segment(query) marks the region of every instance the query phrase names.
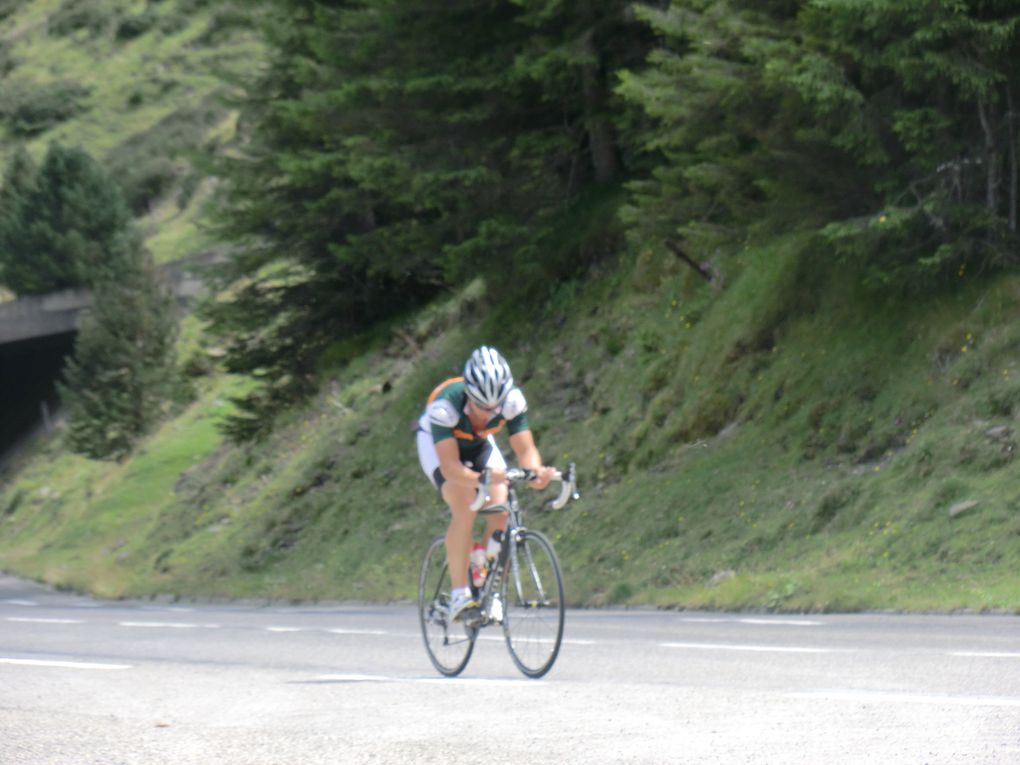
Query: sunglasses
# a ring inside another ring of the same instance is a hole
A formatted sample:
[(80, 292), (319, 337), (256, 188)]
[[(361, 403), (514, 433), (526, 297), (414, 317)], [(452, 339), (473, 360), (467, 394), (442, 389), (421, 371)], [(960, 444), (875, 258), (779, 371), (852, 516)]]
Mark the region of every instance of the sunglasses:
[(483, 412), (492, 413), (496, 412), (501, 408), (499, 404), (493, 407), (486, 407), (479, 404), (473, 400), (469, 399), (472, 406), (479, 410)]

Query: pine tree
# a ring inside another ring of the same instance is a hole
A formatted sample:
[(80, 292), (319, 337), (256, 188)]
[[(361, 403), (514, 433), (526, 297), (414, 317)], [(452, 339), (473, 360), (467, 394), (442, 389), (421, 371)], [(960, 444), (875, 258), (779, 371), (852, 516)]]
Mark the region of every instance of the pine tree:
[(138, 438), (150, 430), (164, 413), (175, 392), (177, 377), (175, 366), (176, 302), (148, 257), (137, 247), (136, 262), (119, 273), (104, 275), (94, 286), (92, 308), (82, 323), (72, 359), (67, 363), (59, 390), (68, 420), (67, 443), (73, 451), (94, 459), (121, 459), (128, 455)]
[(784, 2), (758, 3), (737, 0), (676, 0), (665, 9), (639, 5), (636, 12), (656, 33), (659, 41), (646, 66), (621, 72), (620, 95), (643, 110), (649, 119), (643, 134), (643, 148), (658, 160), (649, 176), (630, 182), (631, 202), (623, 213), (636, 247), (661, 247), (666, 241), (697, 256), (714, 251), (721, 244), (743, 239), (749, 221), (763, 218), (787, 197), (791, 168), (781, 95), (768, 84), (768, 71), (785, 57), (787, 41), (791, 38), (796, 9)]
[(243, 156), (226, 162), (227, 194), (222, 237), (238, 248), (222, 273), (231, 298), (208, 308), (215, 327), (228, 338), (227, 368), (256, 376), (266, 384), (238, 404), (243, 414), (231, 426), (236, 437), (251, 435), (272, 422), (269, 414), (313, 387), (317, 356), (328, 343), (363, 329), (478, 274), (505, 285), (508, 273), (556, 276), (542, 244), (587, 184), (612, 179), (624, 153), (612, 131), (611, 57), (591, 48), (609, 44), (624, 23), (621, 1), (596, 10), (505, 0), (364, 0), (330, 4), (277, 0), (266, 33), (273, 55), (269, 68), (249, 87), (244, 109), (253, 134)]
[[(1016, 115), (1020, 69), (1020, 9), (1006, 0), (933, 4), (918, 0), (857, 2), (850, 0), (818, 0), (804, 13), (805, 47), (839, 79), (855, 100), (854, 112), (864, 119), (881, 150), (873, 158), (872, 183), (879, 201), (861, 215), (834, 224), (825, 233), (843, 255), (868, 263), (875, 282), (926, 284), (938, 277), (956, 276), (961, 268), (1016, 263), (1018, 213), (1020, 209), (1020, 166), (1017, 156), (1020, 128)], [(803, 77), (793, 83), (817, 114), (826, 110), (818, 98), (818, 83)], [(846, 109), (828, 116), (838, 121), (846, 118)], [(828, 125), (827, 135), (832, 141), (841, 135)]]
[(8, 263), (15, 259), (14, 253), (19, 251), (25, 238), (24, 227), (28, 225), (26, 200), (32, 193), (36, 179), (37, 168), (31, 157), (23, 146), (19, 146), (8, 162), (0, 188), (0, 285), (9, 286), (11, 282), (7, 275)]
[(125, 236), (131, 217), (119, 188), (113, 179), (83, 150), (52, 143), (32, 181), (27, 180), (28, 167), (24, 155), (16, 155), (8, 169), (8, 177), (22, 179), (12, 184), (15, 190), (4, 202), (5, 213), (0, 218), (0, 260), (5, 285), (19, 295), (39, 294), (72, 287), (88, 286), (121, 269), (131, 256)]
[(57, 384), (68, 421), (68, 443), (72, 450), (93, 458), (119, 459), (128, 454), (136, 439), (154, 425), (177, 388), (175, 365), (176, 305), (134, 230), (119, 186), (83, 151), (52, 144), (38, 170), (24, 151), (16, 153), (8, 166), (0, 196), (0, 260), (3, 282), (22, 294), (42, 293), (66, 287), (92, 287), (92, 308), (84, 318), (62, 382)]
[(920, 288), (941, 284), (964, 267), (1015, 264), (1020, 203), (1020, 120), (1016, 117), (1020, 68), (1020, 11), (1007, 0), (931, 3), (924, 0), (674, 0), (666, 11), (644, 6), (636, 10), (661, 39), (646, 68), (625, 71), (620, 92), (652, 120), (643, 145), (660, 159), (650, 176), (631, 183), (631, 204), (625, 212), (634, 240), (644, 245), (671, 240), (697, 255), (746, 238), (749, 221), (763, 221), (775, 228), (820, 231), (835, 254), (862, 267), (873, 284)]
[(583, 3), (571, 3), (560, 0), (514, 0), (523, 11), (517, 22), (531, 30), (520, 53), (515, 57), (515, 73), (522, 81), (533, 83), (539, 98), (557, 108), (561, 115), (557, 130), (548, 132), (550, 158), (558, 157), (566, 172), (568, 190), (575, 191), (588, 180), (606, 184), (617, 180), (626, 167), (627, 140), (620, 136), (621, 113), (624, 108), (614, 90), (620, 68), (640, 65), (652, 42), (651, 32), (633, 14), (632, 3), (621, 0), (599, 0)]

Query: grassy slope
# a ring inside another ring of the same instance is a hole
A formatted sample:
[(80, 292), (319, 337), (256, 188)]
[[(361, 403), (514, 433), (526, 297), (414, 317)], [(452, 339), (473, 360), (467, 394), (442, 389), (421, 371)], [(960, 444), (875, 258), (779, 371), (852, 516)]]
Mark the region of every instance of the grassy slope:
[[(211, 192), (210, 182), (201, 183), (202, 170), (194, 168), (194, 157), (218, 151), (235, 136), (236, 112), (222, 99), (228, 92), (220, 75), (245, 71), (260, 54), (260, 43), (248, 25), (251, 15), (241, 4), (217, 0), (166, 0), (156, 3), (139, 0), (31, 0), (0, 22), (0, 61), (7, 62), (2, 87), (41, 95), (52, 82), (74, 82), (85, 90), (76, 113), (40, 132), (23, 135), (0, 123), (0, 160), (4, 165), (18, 143), (23, 143), (38, 161), (52, 140), (83, 147), (103, 163), (129, 190), (154, 178), (162, 178), (161, 191), (139, 215), (138, 221), (158, 262), (175, 260), (209, 247), (211, 242), (201, 225), (201, 211)], [(137, 25), (130, 36), (122, 31), (131, 21)], [(182, 196), (182, 188), (195, 190)]]
[[(290, 413), (270, 442), (241, 449), (219, 445), (212, 424), (224, 383), (210, 378), (204, 399), (153, 438), (137, 457), (122, 466), (97, 465), (64, 456), (51, 443), (0, 496), (0, 568), (105, 593), (372, 599), (411, 598), (422, 544), (444, 526), (442, 508), (419, 474), (408, 426), (432, 384), (454, 371), (469, 347), (484, 339), (504, 347), (531, 401), (537, 437), (548, 462), (578, 460), (584, 498), (572, 511), (532, 516), (534, 524), (552, 535), (564, 561), (572, 602), (789, 609), (1020, 609), (1020, 494), (1012, 481), (1013, 429), (1019, 404), (1020, 278), (1011, 276), (963, 284), (953, 296), (886, 302), (847, 292), (845, 273), (828, 284), (808, 284), (810, 246), (791, 238), (730, 258), (725, 290), (707, 288), (670, 260), (647, 257), (594, 271), (590, 279), (551, 291), (543, 313), (524, 323), (510, 309), (488, 310), (482, 284), (368, 340), (367, 351), (329, 373), (322, 393), (304, 410)], [(949, 508), (966, 499), (979, 504), (953, 518)]]
[[(355, 358), (326, 371), (324, 390), (306, 409), (289, 413), (270, 442), (240, 449), (224, 445), (214, 426), (240, 382), (218, 377), (199, 380), (200, 399), (121, 465), (93, 463), (62, 453), (58, 437), (46, 442), (0, 486), (0, 568), (107, 595), (171, 593), (282, 598), (410, 598), (424, 541), (444, 526), (442, 507), (419, 475), (408, 426), (433, 384), (454, 371), (473, 344), (494, 341), (507, 353), (530, 398), (538, 440), (548, 461), (578, 460), (585, 500), (572, 511), (532, 518), (558, 542), (573, 602), (781, 608), (1020, 608), (1015, 573), (1020, 556), (1020, 494), (1011, 478), (1020, 378), (1017, 362), (1020, 277), (963, 282), (951, 296), (885, 301), (853, 290), (853, 273), (836, 273), (825, 283), (809, 278), (814, 252), (808, 243), (791, 238), (763, 243), (725, 259), (725, 288), (709, 288), (668, 256), (604, 264), (583, 281), (558, 285), (526, 321), (511, 308), (491, 310), (481, 285), (369, 338), (337, 348), (333, 359)], [(192, 173), (186, 150), (229, 141), (236, 116), (214, 100), (221, 85), (207, 74), (210, 61), (230, 69), (252, 59), (257, 49), (248, 31), (231, 27), (230, 2), (101, 0), (85, 4), (106, 20), (97, 30), (50, 35), (46, 23), (73, 2), (34, 0), (0, 23), (9, 77), (38, 83), (71, 79), (91, 88), (80, 113), (29, 141), (37, 158), (52, 138), (81, 144), (112, 165), (132, 169), (172, 145), (175, 180), (142, 219), (159, 260), (174, 259), (206, 245), (200, 224), (206, 181), (180, 210), (175, 200)], [(148, 10), (155, 18), (136, 38), (117, 39), (118, 23)], [(185, 356), (201, 350), (202, 338), (191, 324)], [(967, 499), (979, 504), (955, 517), (948, 510)], [(0, 154), (14, 146), (5, 135)]]

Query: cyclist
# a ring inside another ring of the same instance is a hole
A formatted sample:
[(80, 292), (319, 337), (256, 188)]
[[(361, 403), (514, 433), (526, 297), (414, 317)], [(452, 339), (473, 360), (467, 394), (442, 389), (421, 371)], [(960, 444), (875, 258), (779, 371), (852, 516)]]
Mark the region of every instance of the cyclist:
[[(539, 476), (528, 485), (535, 489), (546, 488), (555, 470), (544, 465), (527, 421), (527, 404), (523, 392), (515, 386), (509, 365), (496, 349), (484, 345), (475, 349), (465, 364), (463, 376), (446, 380), (433, 390), (418, 424), (416, 439), (421, 467), (449, 507), (451, 515), (445, 542), (452, 588), (450, 608), (450, 620), (457, 620), (479, 608), (467, 581), (475, 515), (470, 507), (476, 498), (482, 469), (489, 468), (491, 473), (488, 506), (506, 502), (508, 494), (505, 461), (493, 437), (505, 424), (509, 433), (509, 441), (520, 467), (535, 469)], [(507, 521), (505, 512), (487, 516), (486, 539), (498, 530), (504, 529)]]

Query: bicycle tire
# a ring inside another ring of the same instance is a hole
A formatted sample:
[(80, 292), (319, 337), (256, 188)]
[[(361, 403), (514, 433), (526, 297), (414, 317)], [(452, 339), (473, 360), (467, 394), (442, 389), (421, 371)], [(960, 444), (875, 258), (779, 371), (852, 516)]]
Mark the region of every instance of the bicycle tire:
[(562, 641), (565, 616), (564, 591), (560, 566), (551, 542), (540, 532), (525, 529), (517, 538), (516, 555), (508, 555), (501, 591), (503, 606), (503, 627), (505, 640), (512, 659), (519, 670), (528, 677), (541, 678), (551, 669), (557, 658)]
[(467, 665), (473, 652), (477, 630), (457, 622), (447, 623), (447, 608), (449, 604), (451, 584), (446, 560), (445, 537), (441, 534), (431, 542), (423, 559), (419, 582), (418, 604), (419, 618), (424, 643), (431, 663), (441, 674), (451, 677), (460, 674)]

